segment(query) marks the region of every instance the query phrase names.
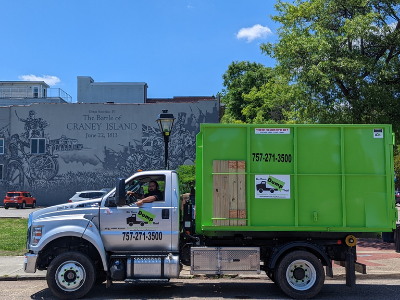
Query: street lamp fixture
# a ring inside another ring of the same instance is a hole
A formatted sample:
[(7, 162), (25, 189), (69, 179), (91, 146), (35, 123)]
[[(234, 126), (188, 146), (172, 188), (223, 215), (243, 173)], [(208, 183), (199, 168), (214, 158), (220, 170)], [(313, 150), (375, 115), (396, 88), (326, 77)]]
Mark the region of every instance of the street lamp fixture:
[(169, 139), (173, 125), (175, 118), (172, 113), (168, 113), (168, 110), (162, 110), (162, 113), (158, 115), (158, 119), (156, 120), (159, 126), (160, 130), (164, 137), (165, 149), (165, 169), (168, 170), (168, 147)]

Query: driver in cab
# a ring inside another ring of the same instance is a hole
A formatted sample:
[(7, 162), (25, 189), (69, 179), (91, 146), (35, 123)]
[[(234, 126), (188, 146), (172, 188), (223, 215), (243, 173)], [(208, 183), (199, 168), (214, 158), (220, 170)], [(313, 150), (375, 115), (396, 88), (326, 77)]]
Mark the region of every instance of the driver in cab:
[(132, 196), (131, 195), (140, 200), (136, 202), (136, 206), (140, 207), (145, 203), (150, 203), (154, 201), (164, 201), (163, 194), (159, 189), (159, 184), (155, 181), (150, 181), (148, 187), (148, 193), (144, 194), (138, 194), (134, 192), (130, 191), (126, 192), (128, 196)]

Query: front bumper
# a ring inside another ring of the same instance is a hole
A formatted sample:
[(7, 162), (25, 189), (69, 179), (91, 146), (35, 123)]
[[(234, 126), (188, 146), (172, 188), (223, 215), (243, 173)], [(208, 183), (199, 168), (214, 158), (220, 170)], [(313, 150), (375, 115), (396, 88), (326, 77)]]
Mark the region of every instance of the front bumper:
[(36, 271), (36, 264), (38, 256), (37, 254), (27, 253), (25, 253), (24, 260), (24, 272), (27, 273), (35, 273)]

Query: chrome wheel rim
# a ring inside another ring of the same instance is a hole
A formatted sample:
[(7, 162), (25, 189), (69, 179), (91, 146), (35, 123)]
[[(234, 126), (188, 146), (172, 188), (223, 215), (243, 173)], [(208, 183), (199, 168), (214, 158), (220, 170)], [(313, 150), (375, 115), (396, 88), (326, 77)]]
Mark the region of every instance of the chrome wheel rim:
[(305, 260), (296, 260), (291, 263), (288, 267), (286, 271), (286, 278), (291, 287), (297, 290), (302, 291), (310, 289), (316, 281), (316, 271), (313, 265), (309, 261)]
[(57, 284), (62, 290), (70, 292), (77, 290), (84, 284), (86, 277), (86, 273), (84, 267), (79, 263), (75, 261), (67, 261), (60, 265), (57, 269), (55, 275)]

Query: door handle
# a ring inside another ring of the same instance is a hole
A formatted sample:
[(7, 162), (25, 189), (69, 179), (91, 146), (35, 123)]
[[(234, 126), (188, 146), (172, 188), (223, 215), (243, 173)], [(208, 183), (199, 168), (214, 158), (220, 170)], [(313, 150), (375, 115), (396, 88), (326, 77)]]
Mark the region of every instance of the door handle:
[(162, 219), (169, 219), (169, 209), (162, 209)]

